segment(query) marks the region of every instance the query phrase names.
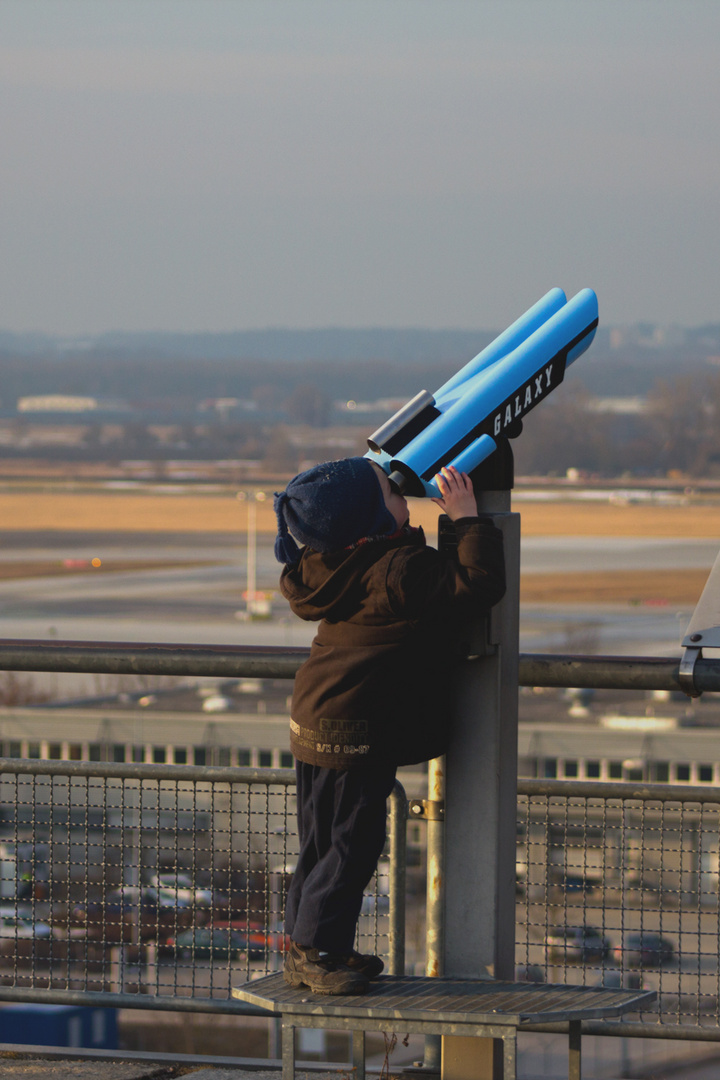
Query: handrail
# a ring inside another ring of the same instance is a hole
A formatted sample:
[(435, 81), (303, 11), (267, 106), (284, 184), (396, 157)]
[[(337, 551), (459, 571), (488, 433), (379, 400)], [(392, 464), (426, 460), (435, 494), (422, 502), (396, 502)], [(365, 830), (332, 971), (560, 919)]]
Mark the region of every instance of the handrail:
[(195, 676), (269, 678), (293, 678), (300, 666), (309, 656), (309, 648), (208, 645), (200, 646), (181, 643), (112, 642), (104, 641), (22, 639), (0, 639), (0, 670), (86, 673), (99, 674), (185, 675)]
[[(181, 643), (159, 643), (24, 639), (0, 639), (0, 670), (110, 674), (175, 675), (238, 678), (292, 679), (309, 654), (308, 647), (275, 647), (211, 645), (200, 646)], [(523, 686), (683, 691), (679, 676), (680, 657), (596, 656), (521, 653), (519, 657), (519, 684)], [(699, 657), (695, 667), (695, 683), (699, 691), (720, 691), (720, 660)]]
[(709, 785), (693, 785), (682, 783), (645, 783), (618, 781), (540, 779), (520, 777), (517, 784), (518, 795), (530, 797), (572, 799), (594, 799), (628, 801), (634, 800), (689, 803), (698, 802), (720, 804), (720, 788)]
[[(519, 654), (519, 683), (524, 686), (643, 690), (683, 690), (679, 677), (680, 658), (644, 656), (595, 656), (552, 654)], [(720, 661), (701, 658), (696, 662), (695, 677), (697, 688), (704, 691), (720, 691)]]

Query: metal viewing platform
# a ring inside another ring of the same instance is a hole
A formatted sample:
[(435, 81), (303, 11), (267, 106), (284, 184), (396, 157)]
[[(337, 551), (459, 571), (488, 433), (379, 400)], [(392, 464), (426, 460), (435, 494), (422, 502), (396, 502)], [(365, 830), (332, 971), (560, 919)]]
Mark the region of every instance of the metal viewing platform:
[(405, 1033), (502, 1039), (504, 1080), (516, 1080), (516, 1034), (525, 1025), (549, 1022), (569, 1023), (569, 1079), (581, 1080), (581, 1021), (620, 1016), (646, 1006), (655, 999), (655, 992), (598, 987), (537, 984), (435, 977), (385, 976), (372, 982), (368, 994), (325, 996), (314, 994), (306, 988), (291, 988), (280, 973), (233, 988), (233, 997), (282, 1015), (283, 1080), (295, 1080), (295, 1028), (326, 1028), (349, 1030), (353, 1033), (353, 1063), (357, 1080), (364, 1080), (364, 1031), (371, 1030), (385, 1031), (394, 1028)]

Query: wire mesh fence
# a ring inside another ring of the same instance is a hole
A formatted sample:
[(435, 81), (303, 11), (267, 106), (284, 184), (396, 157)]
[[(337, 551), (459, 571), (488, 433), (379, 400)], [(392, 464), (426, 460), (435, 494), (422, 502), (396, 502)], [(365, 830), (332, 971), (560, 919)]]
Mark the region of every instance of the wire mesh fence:
[(517, 963), (520, 976), (529, 980), (654, 989), (659, 994), (652, 1012), (636, 1018), (639, 1022), (699, 1028), (720, 1028), (720, 971), (717, 958), (720, 941), (720, 907), (718, 903), (720, 832), (720, 791), (649, 785), (525, 781), (519, 784), (517, 886)]
[[(148, 1006), (194, 1000), (219, 1003), (229, 1000), (233, 986), (281, 968), (286, 944), (282, 923), (286, 891), (296, 856), (295, 771), (287, 769), (235, 769), (8, 760), (0, 761), (0, 996), (59, 1000), (64, 994), (76, 1001), (106, 995), (136, 997)], [(385, 854), (365, 897), (357, 947), (387, 956), (390, 945), (389, 855)]]
[[(281, 968), (286, 942), (281, 924), (286, 892), (296, 855), (294, 772), (289, 770), (7, 760), (0, 761), (0, 999), (93, 1002), (112, 994), (112, 1002), (162, 1008), (233, 1008), (231, 987)], [(517, 965), (520, 978), (550, 982), (614, 985), (658, 990), (657, 1007), (637, 1021), (674, 1026), (679, 1032), (720, 1030), (720, 903), (720, 791), (706, 788), (521, 780), (518, 806)], [(405, 846), (397, 841), (392, 856), (386, 851), (364, 901), (357, 947), (391, 959), (388, 968), (403, 970)], [(404, 837), (407, 801), (399, 787), (392, 803), (391, 835)]]

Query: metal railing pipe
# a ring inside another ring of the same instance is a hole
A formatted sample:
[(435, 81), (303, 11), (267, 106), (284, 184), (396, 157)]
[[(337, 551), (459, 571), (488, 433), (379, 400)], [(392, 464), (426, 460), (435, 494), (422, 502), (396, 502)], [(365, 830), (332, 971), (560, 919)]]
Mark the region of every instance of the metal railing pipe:
[(168, 764), (123, 763), (11, 758), (0, 758), (0, 774), (31, 775), (44, 775), (75, 778), (79, 777), (145, 781), (162, 781), (218, 784), (259, 783), (265, 785), (275, 784), (290, 787), (296, 784), (294, 768), (273, 768), (246, 766), (207, 766)]
[[(633, 1038), (647, 1038), (673, 1040), (689, 1042), (720, 1042), (720, 1029), (700, 1025), (684, 1027), (674, 1024), (627, 1022), (613, 1020), (602, 1021), (581, 1021), (581, 1035)], [(568, 1023), (558, 1023), (529, 1023), (522, 1026), (522, 1031), (568, 1035)]]
[(111, 642), (16, 639), (0, 639), (0, 670), (112, 674), (171, 675), (211, 677), (293, 678), (300, 666), (309, 655), (309, 648), (211, 645), (200, 646), (180, 643)]
[(716, 804), (720, 803), (720, 789), (709, 784), (703, 785), (609, 781), (555, 780), (520, 778), (518, 782), (518, 794), (529, 797), (596, 799), (625, 801), (632, 800), (691, 803), (695, 801), (705, 803)]
[(133, 1008), (171, 1012), (218, 1013), (271, 1018), (274, 1014), (255, 1005), (231, 999), (189, 997), (176, 994), (159, 996), (141, 992), (137, 993), (56, 989), (41, 987), (0, 986), (0, 1002), (36, 1004), (50, 1004), (120, 1008)]
[[(519, 684), (525, 686), (594, 688), (599, 689), (658, 690), (682, 690), (679, 678), (680, 658), (641, 656), (587, 656), (552, 654), (519, 654)], [(696, 663), (695, 678), (698, 690), (720, 690), (720, 662), (700, 658)]]
[[(97, 674), (177, 675), (201, 677), (235, 677), (292, 679), (309, 654), (308, 647), (274, 647), (211, 645), (200, 646), (180, 643), (69, 641), (25, 639), (0, 639), (0, 670), (84, 673)], [(519, 684), (524, 686), (573, 687), (643, 690), (683, 690), (679, 678), (680, 657), (587, 656), (567, 654), (526, 654), (519, 655)], [(701, 657), (696, 662), (694, 676), (699, 691), (720, 691), (720, 661)]]

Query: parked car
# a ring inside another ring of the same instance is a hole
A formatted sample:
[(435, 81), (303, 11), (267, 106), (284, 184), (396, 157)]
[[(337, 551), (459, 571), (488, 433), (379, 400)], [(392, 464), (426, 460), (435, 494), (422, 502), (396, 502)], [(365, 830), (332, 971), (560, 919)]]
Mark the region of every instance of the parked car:
[(598, 889), (599, 884), (596, 880), (585, 877), (581, 875), (565, 875), (560, 884), (561, 888), (568, 892), (582, 892), (591, 893)]
[(71, 921), (75, 927), (83, 927), (88, 938), (113, 942), (130, 942), (138, 940), (153, 940), (166, 933), (188, 925), (192, 918), (192, 905), (182, 902), (173, 891), (148, 887), (125, 886), (108, 892), (104, 899), (76, 905), (71, 912)]
[(533, 964), (520, 965), (516, 968), (515, 977), (516, 981), (541, 984), (546, 982), (545, 971), (541, 965)]
[(548, 931), (545, 944), (551, 956), (558, 959), (585, 962), (589, 960), (606, 959), (610, 954), (610, 942), (599, 929), (591, 926), (576, 926), (574, 927), (557, 927)]
[(196, 907), (196, 916), (207, 921), (215, 911), (226, 911), (229, 906), (229, 900), (227, 896), (211, 888), (204, 888), (196, 887), (191, 876), (184, 873), (165, 872), (151, 876), (149, 887), (157, 891), (159, 895), (180, 905)]
[(52, 956), (57, 960), (65, 959), (67, 955), (67, 942), (59, 939), (64, 938), (64, 931), (47, 923), (19, 915), (0, 915), (0, 963), (26, 964), (48, 959)]
[(647, 989), (645, 988), (640, 972), (622, 972), (620, 968), (613, 967), (604, 969), (601, 977), (595, 985), (611, 988), (622, 988), (636, 990)]
[(183, 959), (200, 960), (215, 959), (224, 961), (241, 959), (247, 957), (252, 960), (264, 959), (265, 953), (264, 946), (249, 941), (246, 933), (228, 928), (193, 927), (180, 932), (173, 938), (167, 938), (166, 947)]
[(614, 958), (617, 963), (632, 967), (660, 967), (672, 960), (676, 954), (673, 944), (666, 938), (662, 937), (659, 933), (650, 931), (628, 932), (624, 937), (622, 946), (617, 946), (613, 951)]
[(32, 920), (31, 918), (15, 915), (1, 915), (0, 920), (0, 938), (7, 938), (16, 939), (21, 938), (40, 939), (58, 936), (58, 931), (46, 923)]

